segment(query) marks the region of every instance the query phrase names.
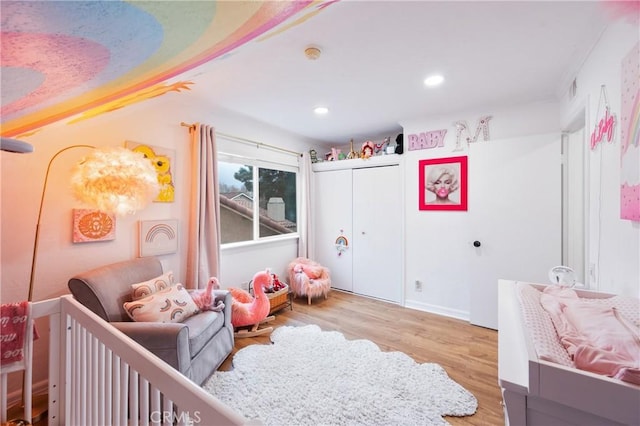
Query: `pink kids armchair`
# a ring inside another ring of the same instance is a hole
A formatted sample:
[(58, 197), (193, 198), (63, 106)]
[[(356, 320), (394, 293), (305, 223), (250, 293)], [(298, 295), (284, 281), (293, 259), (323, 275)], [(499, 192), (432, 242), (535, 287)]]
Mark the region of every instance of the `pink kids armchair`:
[(311, 304), (311, 299), (323, 295), (326, 299), (331, 286), (331, 281), (329, 269), (312, 260), (302, 257), (298, 257), (288, 265), (287, 270), (291, 289), (295, 296), (306, 296), (308, 300), (308, 304)]

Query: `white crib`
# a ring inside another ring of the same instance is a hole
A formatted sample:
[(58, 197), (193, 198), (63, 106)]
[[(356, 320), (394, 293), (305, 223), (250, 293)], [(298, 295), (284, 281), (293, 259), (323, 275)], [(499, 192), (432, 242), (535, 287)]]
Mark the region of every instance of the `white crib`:
[[(533, 330), (527, 326), (518, 296), (516, 281), (499, 280), (499, 339), (498, 343), (499, 383), (502, 389), (505, 412), (505, 424), (514, 426), (609, 425), (640, 425), (640, 386), (596, 374), (569, 366), (541, 359)], [(577, 290), (579, 296), (594, 299), (612, 297), (613, 295)], [(562, 349), (561, 343), (556, 339), (556, 345)], [(553, 327), (549, 319), (549, 328)], [(555, 329), (551, 332), (555, 337)]]
[[(63, 296), (59, 298), (35, 303), (32, 307), (32, 318), (50, 317), (49, 373), (48, 388), (48, 425), (153, 425), (196, 424), (238, 425), (246, 423), (246, 419), (235, 412), (168, 365), (107, 323), (69, 296)], [(5, 421), (7, 391), (5, 378), (3, 373), (2, 406), (2, 421)], [(31, 393), (30, 386), (25, 393), (25, 418), (30, 419)], [(27, 381), (31, 383), (30, 365), (27, 370)], [(29, 365), (32, 359), (27, 350), (26, 358)]]

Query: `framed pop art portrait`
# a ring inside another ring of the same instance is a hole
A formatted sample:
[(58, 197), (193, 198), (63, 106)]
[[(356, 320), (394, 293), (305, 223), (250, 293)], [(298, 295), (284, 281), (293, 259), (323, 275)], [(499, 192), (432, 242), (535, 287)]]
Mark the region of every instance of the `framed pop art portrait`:
[(443, 158), (422, 160), (419, 161), (419, 210), (450, 210), (467, 211), (467, 187), (468, 157), (465, 156)]

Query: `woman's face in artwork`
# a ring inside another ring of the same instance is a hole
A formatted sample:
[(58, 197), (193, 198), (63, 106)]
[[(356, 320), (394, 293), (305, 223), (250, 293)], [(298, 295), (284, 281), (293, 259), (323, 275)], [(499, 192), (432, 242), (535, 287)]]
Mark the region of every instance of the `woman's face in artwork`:
[(434, 189), (434, 193), (440, 198), (447, 198), (452, 191), (451, 188), (453, 181), (453, 177), (447, 173), (443, 173), (437, 180), (433, 182)]

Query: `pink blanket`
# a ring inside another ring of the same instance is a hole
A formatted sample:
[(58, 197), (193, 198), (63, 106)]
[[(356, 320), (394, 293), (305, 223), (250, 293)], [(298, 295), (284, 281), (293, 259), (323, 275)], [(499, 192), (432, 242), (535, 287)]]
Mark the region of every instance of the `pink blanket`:
[[(0, 307), (0, 365), (4, 371), (11, 371), (24, 368), (24, 353), (26, 344), (27, 326), (33, 327), (30, 312), (31, 306), (29, 302), (25, 301), (23, 302), (2, 304)], [(34, 338), (37, 338), (37, 333), (34, 333)]]
[(614, 308), (592, 303), (579, 298), (573, 290), (565, 287), (555, 286), (547, 286), (540, 299), (542, 305), (551, 317), (561, 342), (565, 347), (572, 358), (576, 367), (588, 371), (609, 376), (640, 385), (640, 332), (636, 326), (625, 318)]

